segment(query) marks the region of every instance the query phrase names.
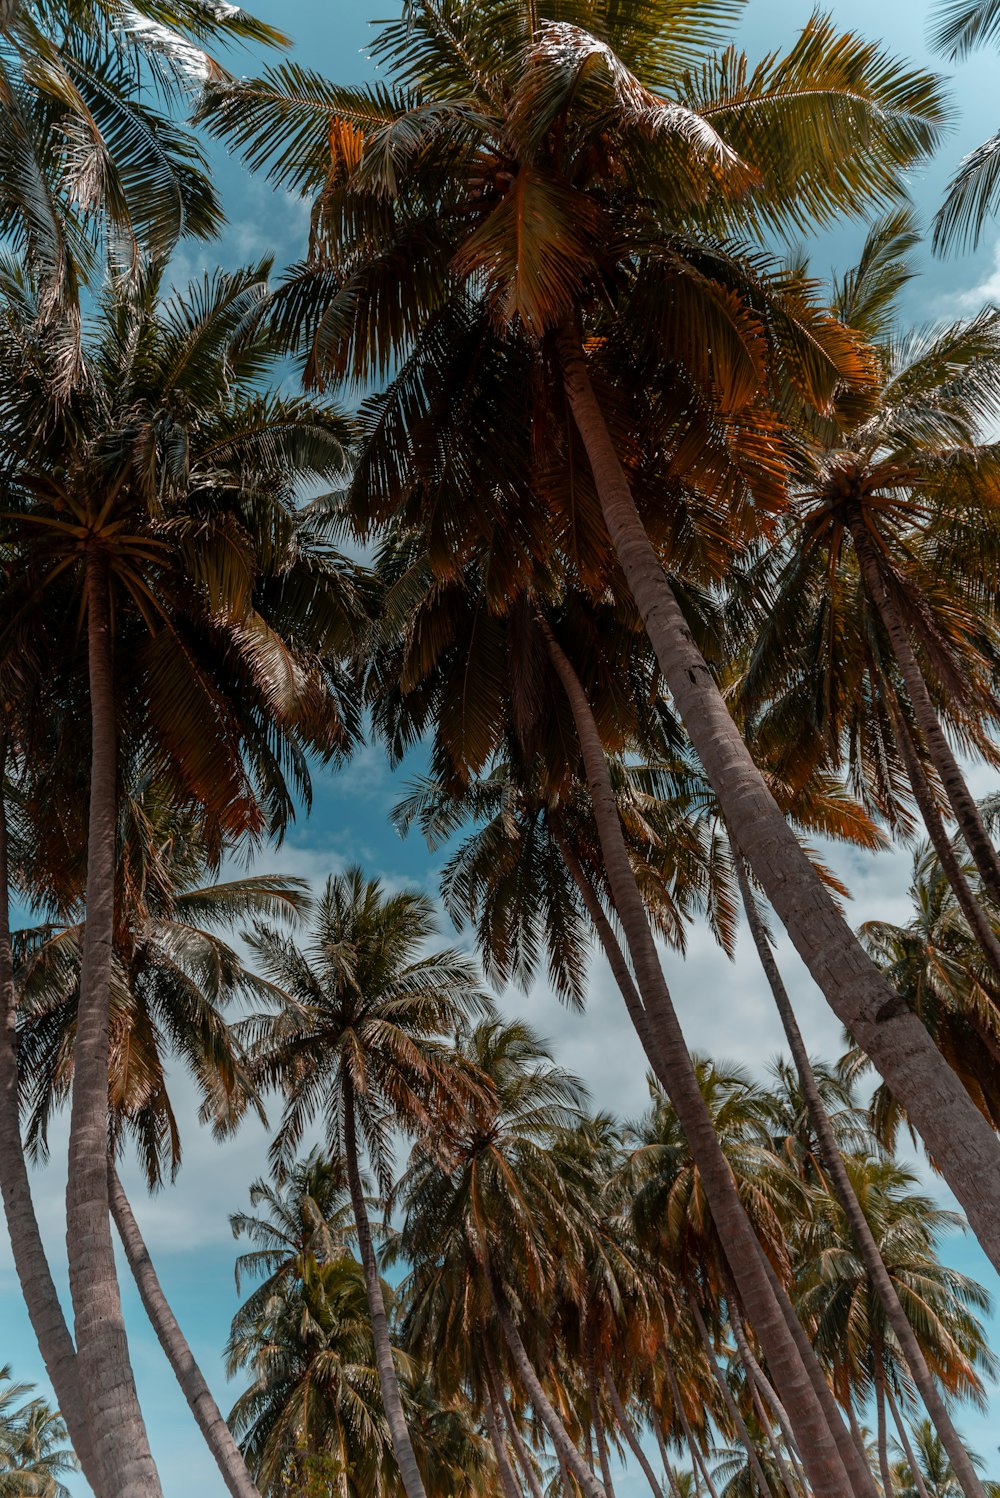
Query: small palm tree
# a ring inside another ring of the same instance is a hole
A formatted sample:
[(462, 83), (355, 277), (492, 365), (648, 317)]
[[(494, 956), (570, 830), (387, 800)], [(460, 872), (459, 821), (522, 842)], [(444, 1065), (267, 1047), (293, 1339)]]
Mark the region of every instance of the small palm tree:
[(78, 1468), (73, 1452), (66, 1443), (66, 1430), (61, 1418), (43, 1399), (25, 1397), (31, 1395), (32, 1385), (12, 1383), (9, 1365), (0, 1368), (0, 1498), (69, 1498), (69, 1491), (61, 1479)]
[(355, 867), (329, 880), (312, 913), (309, 943), (302, 947), (276, 929), (259, 923), (248, 939), (264, 973), (283, 994), (283, 1008), (248, 1022), (258, 1079), (282, 1092), (285, 1104), (270, 1155), (278, 1173), (285, 1171), (307, 1128), (316, 1121), (323, 1128), (329, 1153), (344, 1158), (367, 1288), (377, 1364), (392, 1445), (408, 1498), (424, 1498), (424, 1489), (405, 1418), (361, 1174), (361, 1139), (383, 1192), (392, 1186), (394, 1133), (431, 1135), (476, 1087), (472, 1074), (451, 1052), (448, 1041), (485, 1002), (473, 964), (452, 949), (424, 952), (436, 926), (432, 902), (417, 892), (390, 893)]
[[(911, 1425), (908, 1438), (909, 1450), (892, 1468), (893, 1489), (898, 1498), (961, 1498), (962, 1490), (945, 1450), (930, 1421), (924, 1418)], [(983, 1486), (989, 1498), (996, 1498), (1000, 1491), (1000, 1483), (984, 1479)], [(979, 1454), (970, 1452), (970, 1458), (977, 1469), (982, 1470), (985, 1464)], [(914, 1471), (914, 1462), (919, 1471), (919, 1483)]]

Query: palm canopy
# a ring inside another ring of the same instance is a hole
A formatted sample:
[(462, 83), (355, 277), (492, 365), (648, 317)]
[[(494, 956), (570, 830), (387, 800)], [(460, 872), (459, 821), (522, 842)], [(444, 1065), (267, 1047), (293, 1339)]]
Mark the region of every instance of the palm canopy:
[(75, 1457), (68, 1445), (65, 1427), (59, 1415), (40, 1397), (30, 1397), (33, 1385), (12, 1383), (9, 1365), (0, 1368), (0, 1495), (4, 1498), (68, 1498), (69, 1491), (62, 1479), (78, 1469)]
[(244, 1023), (255, 1073), (263, 1085), (281, 1089), (284, 1099), (283, 1115), (270, 1152), (275, 1167), (285, 1169), (311, 1123), (322, 1125), (330, 1151), (339, 1154), (348, 1095), (377, 1180), (387, 1189), (391, 1180), (393, 1132), (438, 1128), (439, 1110), (476, 1083), (473, 1075), (452, 1064), (448, 1043), (476, 1011), (489, 1007), (472, 963), (454, 949), (425, 952), (435, 928), (435, 910), (426, 895), (411, 891), (392, 893), (354, 867), (328, 880), (311, 913), (309, 943), (303, 946), (275, 928), (258, 921), (247, 938), (263, 973), (283, 999), (277, 1014), (262, 1013)]
[(367, 381), (396, 372), (367, 412), (351, 506), (361, 523), (420, 515), (435, 576), (452, 578), (476, 550), (488, 550), (495, 612), (538, 553), (576, 569), (598, 593), (614, 570), (590, 475), (568, 424), (550, 352), (539, 359), (538, 342), (579, 311), (592, 326), (595, 379), (609, 391), (635, 370), (632, 408), (611, 415), (619, 451), (658, 542), (714, 553), (782, 500), (781, 429), (765, 393), (768, 369), (822, 405), (844, 379), (863, 376), (866, 362), (838, 324), (813, 304), (810, 286), (732, 239), (762, 222), (798, 223), (873, 201), (894, 179), (895, 166), (928, 148), (944, 115), (935, 85), (817, 19), (788, 56), (752, 68), (732, 49), (708, 61), (704, 50), (734, 14), (732, 7), (659, 4), (593, 10), (590, 6), (473, 5), (452, 0), (385, 27), (374, 50), (390, 81), (374, 90), (343, 89), (296, 67), (278, 68), (252, 84), (210, 86), (203, 117), (255, 164), (316, 199), (310, 259), (292, 271), (273, 304), (279, 325), (304, 352), (308, 379)]
[[(0, 271), (1, 451), (4, 617), (0, 665), (15, 716), (22, 802), (40, 836), (32, 895), (65, 902), (65, 891), (47, 888), (44, 871), (62, 871), (75, 898), (83, 883), (83, 763), (77, 747), (87, 740), (86, 640), (64, 634), (64, 620), (81, 616), (94, 590), (93, 564), (105, 575), (114, 606), (116, 697), (124, 773), (126, 753), (140, 760), (134, 775), (155, 778), (164, 796), (204, 812), (207, 847), (218, 849), (223, 839), (280, 830), (294, 811), (294, 791), (308, 797), (307, 750), (330, 756), (351, 742), (357, 719), (340, 667), (361, 611), (356, 572), (321, 539), (301, 504), (301, 485), (341, 472), (345, 423), (331, 407), (266, 388), (278, 349), (262, 328), (243, 337), (248, 317), (266, 294), (266, 265), (207, 277), (167, 297), (152, 269), (127, 297), (111, 290), (84, 330), (85, 368), (68, 395), (61, 385), (61, 344), (38, 328), (36, 291), (18, 268), (6, 261)], [(61, 819), (43, 814), (55, 796), (65, 805)]]
[(995, 311), (910, 335), (899, 327), (898, 292), (912, 274), (913, 220), (902, 210), (884, 217), (871, 231), (857, 266), (831, 288), (838, 314), (861, 330), (877, 350), (877, 374), (861, 399), (849, 395), (835, 419), (800, 432), (794, 482), (794, 518), (781, 545), (770, 550), (742, 582), (738, 597), (739, 624), (753, 637), (742, 688), (748, 711), (759, 715), (761, 737), (783, 747), (782, 763), (793, 780), (813, 764), (847, 757), (858, 792), (893, 825), (906, 825), (904, 778), (891, 722), (897, 695), (907, 719), (920, 707), (893, 637), (890, 614), (899, 616), (935, 709), (963, 749), (994, 758), (989, 732), (999, 713), (993, 688), (998, 646), (989, 577), (998, 542), (998, 453), (988, 436), (1000, 407), (1000, 326)]
[(5, 104), (0, 131), (0, 225), (6, 240), (24, 254), (43, 289), (44, 309), (75, 304), (79, 277), (99, 279), (107, 258), (116, 271), (132, 269), (141, 250), (163, 256), (184, 234), (211, 236), (221, 225), (222, 213), (198, 139), (176, 119), (208, 78), (229, 76), (210, 48), (248, 41), (272, 46), (285, 44), (281, 33), (236, 6), (217, 6), (202, 0), (144, 0), (125, 6), (104, 0), (84, 0), (68, 9), (45, 0), (11, 6), (0, 34), (0, 70)]

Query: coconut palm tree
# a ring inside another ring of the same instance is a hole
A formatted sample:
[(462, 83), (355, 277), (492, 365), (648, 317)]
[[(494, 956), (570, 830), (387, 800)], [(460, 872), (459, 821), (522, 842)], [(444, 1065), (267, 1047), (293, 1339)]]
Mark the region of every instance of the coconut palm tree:
[[(995, 1365), (975, 1313), (987, 1304), (986, 1292), (972, 1280), (942, 1265), (936, 1255), (937, 1236), (961, 1224), (961, 1218), (937, 1208), (930, 1199), (914, 1190), (915, 1175), (896, 1162), (856, 1157), (845, 1160), (852, 1186), (928, 1368), (947, 1393), (982, 1401), (982, 1380)], [(874, 1393), (878, 1430), (878, 1455), (884, 1490), (891, 1491), (887, 1439), (887, 1410), (897, 1415), (899, 1400), (909, 1397), (910, 1373), (893, 1329), (863, 1261), (854, 1248), (838, 1203), (818, 1194), (811, 1215), (802, 1219), (803, 1244), (799, 1254), (799, 1304), (822, 1357), (829, 1363), (837, 1394), (845, 1404), (865, 1391)]]
[[(995, 758), (989, 731), (999, 711), (992, 692), (997, 645), (986, 558), (996, 547), (997, 452), (987, 435), (1000, 399), (1000, 323), (988, 309), (977, 317), (906, 337), (898, 326), (898, 292), (909, 277), (915, 236), (911, 217), (898, 211), (873, 226), (856, 268), (832, 287), (838, 314), (872, 341), (879, 371), (861, 402), (851, 397), (838, 419), (804, 432), (794, 482), (795, 522), (781, 563), (768, 558), (764, 568), (778, 574), (759, 598), (760, 630), (746, 675), (750, 702), (766, 703), (786, 741), (785, 762), (817, 753), (839, 761), (846, 751), (871, 763), (874, 797), (895, 821), (898, 790), (886, 778), (901, 761), (930, 834), (947, 860), (948, 848), (927, 770), (939, 781), (987, 891), (1000, 896), (1000, 862), (944, 728), (967, 750)], [(970, 920), (999, 968), (1000, 947), (957, 871), (949, 867)], [(796, 702), (803, 720), (797, 733), (791, 719)], [(780, 639), (781, 662), (771, 652)]]
[(603, 1498), (603, 1489), (566, 1428), (576, 1418), (566, 1406), (566, 1390), (544, 1382), (538, 1370), (550, 1364), (554, 1288), (580, 1275), (583, 1225), (552, 1148), (561, 1130), (576, 1124), (584, 1095), (579, 1080), (553, 1065), (547, 1048), (526, 1025), (481, 1021), (462, 1042), (462, 1049), (475, 1073), (487, 1080), (490, 1089), (446, 1131), (444, 1151), (417, 1147), (397, 1191), (405, 1213), (399, 1250), (412, 1265), (406, 1326), (407, 1342), (438, 1365), (446, 1389), (463, 1380), (477, 1386), (487, 1380), (497, 1392), (501, 1384), (493, 1373), (509, 1365), (512, 1381), (524, 1390), (562, 1461), (588, 1498)]
[[(924, 1418), (911, 1426), (909, 1436), (922, 1490), (917, 1486), (917, 1475), (908, 1455), (892, 1465), (894, 1491), (904, 1498), (942, 1498), (957, 1498), (960, 1487), (945, 1450), (930, 1421)], [(997, 1482), (984, 1480), (983, 1486), (990, 1498), (996, 1498), (998, 1487)], [(980, 1471), (985, 1465), (981, 1457), (971, 1452), (972, 1460)]]
[(329, 1153), (344, 1157), (367, 1288), (377, 1364), (392, 1445), (408, 1498), (423, 1498), (424, 1488), (405, 1419), (361, 1175), (359, 1134), (384, 1193), (391, 1186), (393, 1132), (435, 1132), (476, 1081), (451, 1055), (446, 1041), (485, 1003), (473, 965), (451, 949), (420, 955), (435, 931), (432, 902), (417, 892), (390, 893), (356, 867), (329, 879), (312, 915), (309, 946), (301, 947), (275, 928), (258, 923), (248, 939), (264, 974), (283, 993), (283, 1008), (246, 1022), (254, 1043), (255, 1073), (263, 1085), (280, 1089), (285, 1102), (270, 1156), (277, 1171), (286, 1169), (308, 1125), (321, 1120)]
[(227, 1369), (231, 1377), (248, 1370), (253, 1380), (230, 1411), (229, 1422), (241, 1440), (244, 1454), (264, 1498), (282, 1498), (316, 1483), (316, 1492), (335, 1488), (353, 1498), (376, 1491), (389, 1439), (380, 1401), (364, 1275), (358, 1262), (347, 1256), (321, 1262), (308, 1254), (301, 1262), (301, 1272), (286, 1278), (266, 1300), (255, 1295), (253, 1312), (240, 1308), (227, 1347)]
[(0, 1494), (5, 1498), (69, 1498), (69, 1490), (60, 1479), (76, 1470), (77, 1463), (72, 1451), (66, 1444), (66, 1429), (60, 1417), (42, 1398), (30, 1397), (33, 1385), (12, 1382), (9, 1365), (0, 1368)]
[[(351, 738), (333, 662), (349, 642), (358, 603), (351, 573), (311, 540), (309, 520), (296, 515), (296, 487), (304, 477), (335, 473), (342, 463), (342, 421), (324, 405), (266, 393), (260, 383), (278, 350), (264, 330), (237, 341), (264, 288), (261, 268), (208, 278), (171, 298), (160, 297), (160, 272), (149, 271), (128, 294), (109, 289), (87, 340), (87, 374), (68, 394), (59, 381), (58, 351), (39, 330), (37, 295), (25, 276), (8, 262), (3, 270), (3, 448), (0, 459), (6, 511), (6, 622), (2, 652), (8, 679), (42, 740), (12, 745), (22, 780), (43, 779), (67, 815), (48, 819), (57, 841), (75, 826), (81, 833), (71, 865), (87, 892), (70, 1136), (68, 1245), (80, 1366), (97, 1458), (109, 1493), (157, 1492), (129, 1368), (108, 1221), (107, 1132), (109, 1033), (119, 788), (125, 761), (119, 744), (144, 745), (180, 803), (202, 809), (215, 841), (278, 830), (292, 809), (286, 776), (306, 786), (305, 747), (332, 755)], [(17, 664), (25, 639), (52, 670), (47, 676), (28, 674)], [(68, 608), (80, 614), (85, 628), (67, 650), (62, 625)], [(79, 784), (79, 736), (90, 745), (90, 784)], [(42, 844), (35, 864), (50, 871), (62, 866)], [(27, 1284), (34, 1245), (20, 1257)]]
[[(590, 469), (587, 482), (656, 651), (663, 675), (742, 846), (830, 1001), (920, 1113), (919, 1122), (992, 1253), (1000, 1254), (986, 1197), (1000, 1194), (1000, 1154), (996, 1142), (910, 1016), (898, 1006), (810, 870), (744, 746), (688, 629), (635, 501), (640, 490), (630, 433), (651, 431), (655, 452), (690, 490), (701, 443), (677, 441), (697, 410), (717, 433), (744, 419), (756, 434), (742, 450), (774, 454), (776, 429), (761, 401), (765, 346), (789, 356), (791, 379), (821, 407), (844, 378), (864, 375), (856, 350), (831, 321), (814, 317), (794, 275), (777, 285), (707, 241), (708, 227), (752, 217), (820, 216), (879, 194), (899, 161), (930, 144), (939, 110), (931, 80), (895, 69), (874, 50), (815, 26), (787, 61), (750, 73), (734, 52), (721, 66), (730, 94), (718, 98), (719, 74), (705, 70), (705, 91), (672, 71), (685, 47), (669, 28), (673, 8), (650, 8), (640, 25), (615, 11), (597, 23), (589, 6), (549, 19), (532, 6), (500, 8), (485, 27), (479, 6), (448, 5), (386, 30), (377, 50), (400, 94), (343, 90), (298, 70), (275, 71), (239, 97), (224, 86), (211, 97), (212, 122), (250, 158), (318, 194), (311, 261), (296, 271), (279, 301), (284, 327), (304, 336), (309, 377), (364, 379), (411, 355), (414, 365), (392, 387), (402, 404), (416, 385), (439, 390), (434, 361), (458, 324), (484, 361), (500, 343), (507, 379), (520, 360), (522, 407), (541, 386), (547, 397), (529, 422), (543, 446), (565, 399)], [(485, 455), (466, 531), (438, 506), (438, 532), (451, 541), (444, 567), (450, 577), (487, 530), (505, 539), (497, 551), (501, 577), (525, 549), (502, 529), (506, 487)], [(843, 134), (843, 93), (825, 63), (835, 54), (838, 68), (851, 56), (852, 106), (866, 119), (864, 163)], [(420, 497), (393, 487), (405, 463), (398, 445), (377, 450), (393, 513)], [(779, 504), (780, 479), (762, 458), (755, 480)], [(724, 341), (729, 357), (717, 378), (698, 357)], [(448, 460), (467, 473), (480, 458), (447, 445)], [(879, 121), (869, 111), (891, 80), (896, 93)], [(385, 266), (406, 266), (406, 291), (395, 277), (388, 306)], [(810, 114), (823, 128), (807, 129), (791, 94)], [(630, 371), (641, 372), (642, 389), (621, 389)], [(530, 376), (540, 338), (544, 357), (537, 381)], [(523, 481), (513, 498), (517, 515), (526, 510)], [(608, 389), (622, 400), (609, 424)], [(758, 172), (767, 191), (746, 192)], [(762, 330), (777, 318), (770, 344)]]

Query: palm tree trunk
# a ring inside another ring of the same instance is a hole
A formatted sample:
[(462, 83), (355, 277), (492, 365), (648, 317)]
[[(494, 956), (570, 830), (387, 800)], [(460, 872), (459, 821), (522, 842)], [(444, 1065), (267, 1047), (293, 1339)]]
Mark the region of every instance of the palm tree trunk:
[(664, 1494), (623, 1404), (609, 1367), (605, 1363), (604, 1370), (604, 1381), (619, 1429), (647, 1480), (654, 1498), (664, 1498)]
[(604, 1490), (572, 1441), (558, 1414), (546, 1395), (521, 1339), (499, 1292), (490, 1280), (490, 1291), (501, 1327), (519, 1377), (540, 1418), (548, 1431), (554, 1445), (587, 1498), (606, 1498)]
[(505, 1498), (523, 1498), (522, 1491), (513, 1471), (499, 1425), (498, 1415), (491, 1390), (488, 1386), (485, 1392), (484, 1406), (487, 1428), (495, 1453), (502, 1491)]
[(543, 1498), (543, 1492), (533, 1460), (519, 1429), (504, 1390), (503, 1384), (493, 1360), (491, 1352), (488, 1348), (487, 1358), (499, 1408), (514, 1447), (516, 1457), (533, 1498)]
[(914, 1452), (902, 1414), (890, 1389), (886, 1386), (886, 1397), (907, 1463), (910, 1469), (919, 1498), (929, 1498), (928, 1489)]
[(593, 1339), (588, 1331), (585, 1362), (591, 1423), (593, 1428), (600, 1466), (603, 1487), (608, 1498), (615, 1498), (610, 1469), (609, 1455), (603, 1418), (600, 1407), (600, 1399)]
[[(702, 1095), (663, 974), (647, 916), (627, 852), (604, 751), (590, 706), (576, 673), (544, 620), (540, 620), (552, 663), (566, 693), (576, 725), (608, 879), (632, 957), (636, 983), (644, 1008), (633, 1019), (642, 1040), (642, 1021), (648, 1020), (649, 1060), (675, 1108), (697, 1166), (718, 1233), (745, 1306), (783, 1393), (817, 1497), (846, 1494), (851, 1488), (830, 1427), (812, 1392), (811, 1384), (771, 1287), (761, 1272), (756, 1239), (741, 1202)], [(635, 987), (622, 993), (631, 1015), (635, 1007)], [(866, 1498), (865, 1489), (857, 1489), (857, 1498)]]
[(585, 352), (576, 330), (568, 327), (559, 336), (558, 349), (568, 401), (588, 455), (610, 537), (670, 692), (730, 826), (774, 908), (821, 991), (904, 1107), (959, 1201), (993, 1264), (1000, 1270), (1000, 1142), (936, 1047), (924, 1026), (871, 962), (799, 845), (747, 749), (689, 629), (639, 515), (590, 380)]
[[(862, 1459), (850, 1434), (845, 1426), (842, 1413), (819, 1362), (811, 1342), (787, 1296), (782, 1296), (779, 1304), (791, 1334), (796, 1343), (819, 1402), (825, 1413), (836, 1438), (838, 1451), (856, 1493), (865, 1493), (870, 1498), (875, 1498), (876, 1488), (867, 1461)], [(775, 1271), (762, 1248), (758, 1244), (758, 1257), (777, 1294), (782, 1287)], [(808, 1467), (800, 1445), (799, 1453), (808, 1474)]]
[(5, 787), (7, 748), (0, 742), (0, 1013), (0, 1189), (16, 1273), (43, 1361), (74, 1448), (90, 1486), (98, 1493), (99, 1481), (78, 1374), (76, 1352), (53, 1281), (34, 1208), (29, 1177), (20, 1134), (19, 1117), (15, 987), (10, 926), (10, 887)]
[(862, 1457), (867, 1461), (868, 1457), (863, 1433), (858, 1423), (850, 1391), (848, 1390), (846, 1405), (850, 1429), (857, 1448)]
[(719, 1498), (706, 1462), (696, 1440), (684, 1406), (681, 1391), (669, 1356), (664, 1347), (663, 1352), (664, 1365), (676, 1413), (681, 1425), (691, 1456), (693, 1469), (701, 1474), (710, 1498)]
[(743, 903), (752, 937), (781, 1019), (811, 1121), (817, 1137), (820, 1153), (836, 1198), (845, 1214), (868, 1278), (877, 1295), (905, 1357), (921, 1397), (950, 1458), (966, 1498), (985, 1498), (985, 1492), (931, 1374), (918, 1340), (904, 1310), (854, 1189), (823, 1102), (797, 1020), (779, 971), (739, 849), (731, 837), (730, 843)]
[[(763, 1405), (769, 1405), (777, 1421), (803, 1491), (806, 1487), (805, 1476), (798, 1462), (795, 1438), (787, 1414), (776, 1391), (761, 1367), (751, 1347), (744, 1328), (737, 1296), (731, 1275), (727, 1275), (727, 1296), (730, 1322), (738, 1350), (747, 1372), (750, 1381)], [(769, 1423), (765, 1411), (764, 1424)]]
[(940, 723), (898, 607), (886, 583), (872, 537), (862, 521), (851, 523), (851, 532), (865, 588), (886, 631), (894, 657), (904, 682), (916, 723), (973, 859), (992, 898), (1000, 906), (1000, 857), (983, 823), (977, 806)]
[(356, 1132), (354, 1093), (350, 1077), (344, 1077), (344, 1154), (369, 1308), (383, 1407), (400, 1476), (407, 1498), (427, 1498), (408, 1430), (394, 1362), (388, 1322), (361, 1179)]
[(724, 1372), (719, 1366), (711, 1340), (699, 1307), (693, 1297), (689, 1297), (689, 1305), (711, 1372), (733, 1424), (736, 1435), (746, 1451), (750, 1468), (762, 1498), (771, 1498), (770, 1486), (760, 1463), (759, 1456), (728, 1383)]
[(657, 1412), (654, 1411), (654, 1417), (652, 1423), (664, 1469), (664, 1473), (670, 1489), (671, 1498), (683, 1498), (677, 1478), (670, 1460)]
[(882, 1367), (881, 1346), (880, 1342), (873, 1338), (872, 1348), (875, 1359), (874, 1382), (876, 1414), (878, 1459), (883, 1491), (885, 1498), (892, 1498), (894, 1491), (888, 1457), (885, 1398), (884, 1372)]
[(898, 706), (887, 692), (886, 701), (897, 747), (903, 761), (916, 803), (938, 860), (972, 932), (998, 980), (1000, 980), (1000, 945), (987, 912), (976, 898), (961, 867), (918, 756), (909, 727)]
[(108, 1159), (109, 1195), (111, 1212), (146, 1313), (223, 1479), (233, 1498), (261, 1498), (247, 1467), (243, 1457), (216, 1403), (166, 1298), (113, 1162)]
[(107, 1164), (108, 1126), (109, 1001), (112, 972), (117, 839), (117, 748), (109, 576), (106, 556), (92, 544), (86, 564), (88, 660), (92, 736), (87, 856), (86, 915), (81, 966), (70, 1127), (67, 1196), (67, 1246), (79, 1374), (104, 1498), (159, 1498), (161, 1490), (136, 1392), (120, 1299), (109, 1213)]

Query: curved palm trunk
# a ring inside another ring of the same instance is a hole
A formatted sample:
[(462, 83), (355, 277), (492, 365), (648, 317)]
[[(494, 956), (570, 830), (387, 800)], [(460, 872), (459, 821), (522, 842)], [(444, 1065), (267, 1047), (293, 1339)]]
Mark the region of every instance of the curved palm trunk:
[(697, 1303), (692, 1297), (688, 1303), (714, 1380), (721, 1394), (738, 1438), (746, 1451), (750, 1468), (762, 1498), (771, 1498), (771, 1490), (755, 1447), (724, 1373), (718, 1363), (710, 1337)]
[(608, 1498), (615, 1498), (610, 1469), (609, 1454), (604, 1423), (600, 1407), (600, 1397), (592, 1337), (588, 1337), (588, 1346), (586, 1356), (586, 1373), (591, 1422), (593, 1427), (600, 1466), (603, 1486)]
[(700, 1473), (711, 1498), (718, 1498), (718, 1494), (704, 1457), (696, 1440), (684, 1406), (678, 1382), (669, 1357), (664, 1348), (663, 1353), (664, 1365), (675, 1409), (691, 1454), (692, 1466), (696, 1474)]
[[(737, 1351), (743, 1366), (754, 1410), (761, 1427), (765, 1434), (780, 1475), (787, 1498), (800, 1498), (800, 1492), (773, 1428), (773, 1420), (767, 1409), (758, 1380), (744, 1352), (746, 1341), (741, 1327), (737, 1331), (738, 1315), (734, 1320), (732, 1303), (730, 1306), (730, 1320), (737, 1346)], [(789, 1451), (794, 1462), (793, 1447), (783, 1425), (782, 1434), (789, 1443)], [(801, 1491), (805, 1490), (804, 1478), (800, 1473)]]
[(815, 1130), (821, 1156), (836, 1198), (846, 1217), (866, 1273), (900, 1345), (923, 1402), (946, 1449), (966, 1498), (985, 1498), (985, 1492), (933, 1378), (917, 1338), (908, 1319), (852, 1185), (821, 1096), (798, 1023), (779, 971), (738, 847), (731, 838), (732, 852), (744, 908), (758, 956), (768, 981), (792, 1055), (812, 1125)]
[(872, 536), (859, 520), (851, 525), (851, 532), (865, 588), (881, 620), (905, 685), (918, 729), (941, 781), (955, 817), (986, 888), (1000, 905), (1000, 857), (983, 823), (977, 806), (940, 723), (902, 618), (884, 578)]
[(146, 1313), (232, 1498), (261, 1498), (242, 1455), (217, 1405), (165, 1296), (150, 1256), (113, 1163), (108, 1160), (109, 1194), (111, 1212)]
[(905, 1457), (910, 1470), (919, 1498), (930, 1498), (925, 1481), (911, 1443), (905, 1421), (888, 1385), (885, 1391), (887, 1400)]
[(557, 1451), (587, 1498), (606, 1498), (605, 1491), (571, 1439), (557, 1412), (547, 1397), (516, 1328), (498, 1292), (490, 1281), (490, 1291), (500, 1324), (518, 1375), (541, 1420), (547, 1429)]
[[(633, 960), (637, 988), (645, 1007), (633, 1018), (638, 1032), (645, 1021), (652, 1046), (647, 1052), (653, 1069), (670, 1096), (700, 1174), (714, 1221), (746, 1309), (781, 1388), (816, 1494), (842, 1495), (851, 1489), (828, 1419), (819, 1406), (797, 1347), (788, 1334), (784, 1315), (760, 1266), (757, 1244), (704, 1101), (663, 974), (650, 927), (627, 852), (604, 751), (588, 700), (570, 663), (542, 619), (551, 660), (569, 700), (577, 730), (608, 879)], [(622, 992), (631, 1015), (635, 1009), (634, 988)], [(855, 1489), (859, 1498), (867, 1491)]]
[(6, 748), (0, 744), (0, 1013), (0, 1190), (17, 1276), (42, 1358), (74, 1448), (90, 1486), (98, 1493), (99, 1482), (78, 1374), (76, 1352), (53, 1281), (34, 1209), (29, 1177), (20, 1134), (17, 1063), (16, 1002), (9, 910), (8, 836), (4, 787)]
[(729, 823), (770, 901), (821, 991), (897, 1096), (964, 1209), (985, 1251), (1000, 1270), (1000, 1143), (922, 1025), (871, 962), (798, 843), (750, 755), (693, 638), (638, 513), (588, 374), (586, 355), (574, 329), (561, 333), (558, 346), (567, 398), (587, 452), (609, 533), (669, 690)]
[(896, 703), (887, 693), (887, 706), (892, 724), (895, 741), (906, 770), (916, 803), (938, 860), (974, 936), (998, 979), (1000, 979), (1000, 946), (987, 913), (975, 896), (961, 867), (937, 806), (919, 758), (908, 726)]
[(108, 566), (103, 553), (91, 547), (86, 564), (88, 656), (92, 741), (88, 832), (86, 908), (74, 1058), (67, 1193), (67, 1241), (70, 1287), (74, 1311), (78, 1366), (103, 1498), (160, 1498), (160, 1486), (136, 1392), (124, 1324), (109, 1215), (107, 1160), (108, 1124), (109, 1004), (112, 967), (117, 831), (117, 753)]
[(604, 1371), (604, 1382), (618, 1426), (639, 1466), (646, 1478), (654, 1498), (664, 1498), (664, 1494), (635, 1430), (625, 1409), (609, 1368), (605, 1364)]
[(365, 1283), (383, 1406), (399, 1473), (407, 1498), (427, 1498), (408, 1430), (394, 1362), (388, 1322), (360, 1174), (353, 1089), (349, 1078), (344, 1079), (344, 1145), (345, 1161)]
[(487, 1428), (494, 1450), (504, 1498), (524, 1498), (513, 1471), (499, 1425), (497, 1410), (491, 1390), (487, 1388), (484, 1406)]

